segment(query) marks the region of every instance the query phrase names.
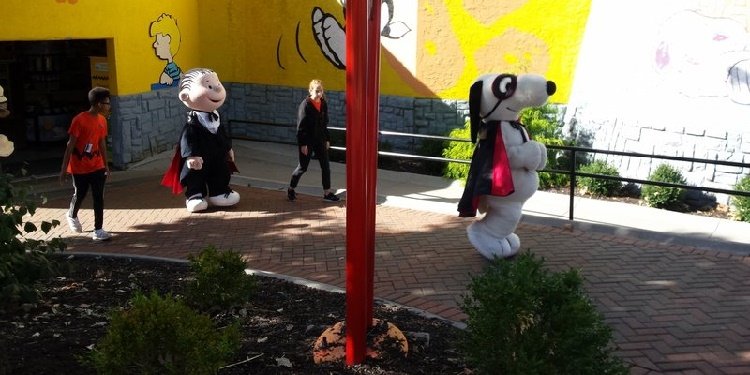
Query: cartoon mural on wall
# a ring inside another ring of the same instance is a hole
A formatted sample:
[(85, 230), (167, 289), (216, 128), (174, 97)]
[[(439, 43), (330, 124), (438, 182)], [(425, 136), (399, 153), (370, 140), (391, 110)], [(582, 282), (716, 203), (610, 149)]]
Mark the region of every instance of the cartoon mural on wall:
[[(316, 6), (311, 10), (312, 35), (321, 52), (330, 63), (335, 67), (342, 70), (346, 68), (345, 39), (345, 26), (342, 21), (345, 14), (346, 0), (340, 0), (341, 10), (341, 20), (333, 14), (325, 11), (320, 7)], [(390, 39), (399, 39), (403, 38), (412, 31), (406, 22), (394, 18), (394, 0), (381, 0), (381, 36)], [(300, 58), (306, 61), (299, 47), (300, 29), (300, 23), (298, 22), (295, 36), (297, 49)], [(282, 37), (281, 35), (277, 44), (277, 62), (280, 68), (284, 69), (279, 55)], [(402, 6), (409, 1), (401, 1), (398, 6)]]
[(747, 128), (746, 122), (739, 120), (750, 116), (750, 92), (747, 79), (750, 66), (750, 18), (747, 5), (730, 0), (667, 0), (656, 2), (645, 0), (633, 0), (627, 3), (614, 3), (603, 0), (594, 0), (575, 73), (575, 85), (568, 103), (569, 108), (582, 108), (589, 118), (617, 118), (619, 123), (645, 122), (680, 128), (705, 129), (707, 124), (721, 123), (722, 131)]
[[(552, 3), (541, 0), (517, 0), (499, 3), (489, 0), (387, 0), (381, 2), (383, 28), (381, 42), (383, 49), (381, 89), (385, 94), (424, 97), (463, 98), (474, 78), (484, 71), (536, 72), (545, 74), (561, 84), (556, 100), (565, 101), (570, 91), (573, 70), (590, 9), (591, 0), (580, 0)], [(345, 69), (345, 2), (340, 1), (320, 1), (311, 6), (308, 20), (295, 6), (280, 7), (281, 14), (297, 14), (296, 27), (282, 31), (275, 44), (275, 64), (278, 69), (290, 71), (313, 63), (318, 56), (324, 56), (327, 64), (338, 70)], [(289, 23), (291, 17), (278, 22)], [(312, 27), (312, 37), (307, 30)]]
[(750, 105), (750, 82), (747, 75), (750, 70), (750, 35), (746, 27), (744, 17), (733, 18), (707, 14), (702, 10), (683, 9), (678, 11), (664, 21), (660, 26), (654, 60), (655, 69), (665, 85), (688, 97), (726, 97), (738, 104)]
[(152, 90), (163, 88), (178, 86), (182, 71), (173, 59), (180, 49), (181, 39), (180, 31), (176, 21), (171, 14), (163, 13), (149, 25), (149, 36), (155, 39), (152, 46), (158, 58), (167, 62), (166, 66), (160, 73), (158, 82), (151, 85)]

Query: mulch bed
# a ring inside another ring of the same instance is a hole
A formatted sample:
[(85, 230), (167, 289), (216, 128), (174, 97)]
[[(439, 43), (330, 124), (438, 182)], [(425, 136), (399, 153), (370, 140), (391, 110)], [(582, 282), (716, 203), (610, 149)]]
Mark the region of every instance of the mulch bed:
[[(385, 352), (382, 359), (367, 359), (363, 364), (349, 367), (340, 362), (315, 366), (312, 357), (313, 343), (325, 329), (345, 319), (345, 297), (343, 293), (327, 292), (268, 277), (257, 277), (258, 293), (241, 311), (221, 312), (211, 317), (217, 322), (237, 319), (241, 323), (242, 345), (228, 365), (217, 372), (222, 375), (231, 374), (470, 374), (457, 349), (462, 331), (442, 320), (431, 319), (402, 308), (391, 306), (377, 306), (374, 310), (374, 317), (394, 324), (409, 337), (409, 352), (407, 357)], [(156, 290), (163, 294), (181, 295), (191, 275), (188, 264), (145, 259), (121, 257), (70, 256), (65, 255), (60, 258), (67, 271), (43, 284), (41, 298), (36, 304), (27, 306), (22, 310), (0, 314), (0, 375), (9, 374), (95, 374), (94, 370), (81, 365), (78, 358), (89, 352), (106, 333), (109, 323), (109, 313), (114, 309), (126, 307), (135, 292)]]

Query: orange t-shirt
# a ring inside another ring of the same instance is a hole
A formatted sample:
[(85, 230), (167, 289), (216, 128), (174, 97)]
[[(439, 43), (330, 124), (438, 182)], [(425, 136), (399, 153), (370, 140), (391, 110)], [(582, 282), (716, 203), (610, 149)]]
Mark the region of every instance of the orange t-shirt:
[(94, 172), (105, 168), (104, 160), (102, 153), (107, 151), (99, 149), (100, 141), (107, 136), (107, 121), (101, 114), (93, 115), (88, 112), (81, 112), (73, 118), (68, 134), (76, 137), (76, 143), (70, 158), (67, 169), (68, 173), (75, 174), (84, 174)]

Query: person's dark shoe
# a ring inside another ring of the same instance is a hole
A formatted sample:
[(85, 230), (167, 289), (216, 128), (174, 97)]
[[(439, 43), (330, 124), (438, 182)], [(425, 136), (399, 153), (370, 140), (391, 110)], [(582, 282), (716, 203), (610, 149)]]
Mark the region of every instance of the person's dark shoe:
[(329, 193), (323, 196), (323, 200), (329, 202), (339, 202), (340, 200), (340, 198), (334, 194), (329, 192)]
[(293, 202), (294, 201), (296, 200), (296, 193), (294, 189), (288, 188), (287, 191), (287, 196), (288, 200)]

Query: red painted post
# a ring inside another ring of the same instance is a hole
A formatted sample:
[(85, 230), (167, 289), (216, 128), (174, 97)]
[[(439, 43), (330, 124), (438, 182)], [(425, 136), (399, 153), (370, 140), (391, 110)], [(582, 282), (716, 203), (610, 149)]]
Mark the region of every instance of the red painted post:
[(372, 310), (374, 295), (373, 289), (374, 285), (374, 259), (376, 215), (375, 208), (377, 200), (378, 143), (379, 133), (380, 55), (380, 19), (381, 1), (377, 0), (368, 1), (370, 7), (367, 22), (367, 41), (366, 56), (367, 62), (365, 98), (365, 109), (367, 116), (366, 138), (367, 142), (367, 166), (366, 170), (368, 183), (366, 196), (368, 204), (367, 219), (367, 228), (370, 228), (372, 235), (368, 237), (369, 241), (367, 245), (368, 250), (367, 289), (368, 312), (367, 321), (371, 322), (373, 317)]
[(379, 93), (379, 55), (380, 1), (366, 0), (356, 0), (347, 2), (346, 15), (346, 99), (347, 137), (346, 169), (347, 173), (346, 290), (346, 363), (351, 365), (363, 362), (366, 351), (366, 332), (372, 321), (373, 291), (376, 180), (377, 176), (377, 145)]

